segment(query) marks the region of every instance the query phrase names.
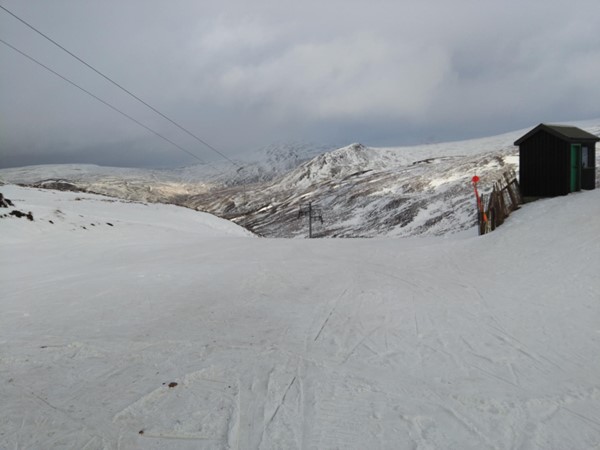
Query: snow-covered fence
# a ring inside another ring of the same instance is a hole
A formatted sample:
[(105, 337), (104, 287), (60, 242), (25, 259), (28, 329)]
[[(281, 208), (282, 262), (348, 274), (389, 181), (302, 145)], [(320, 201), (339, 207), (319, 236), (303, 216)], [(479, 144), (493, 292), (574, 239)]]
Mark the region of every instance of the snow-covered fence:
[(484, 206), (484, 214), (479, 214), (479, 235), (491, 232), (504, 223), (505, 219), (514, 211), (518, 209), (523, 202), (519, 184), (515, 172), (511, 170), (506, 172), (498, 179), (493, 184), (493, 189), (487, 196), (482, 196), (482, 202)]

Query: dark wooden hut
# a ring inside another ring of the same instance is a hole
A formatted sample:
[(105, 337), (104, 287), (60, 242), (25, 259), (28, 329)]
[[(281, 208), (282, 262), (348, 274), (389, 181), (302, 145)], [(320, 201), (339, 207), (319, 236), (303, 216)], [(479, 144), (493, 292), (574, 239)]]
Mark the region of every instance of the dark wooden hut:
[(551, 197), (565, 194), (583, 189), (595, 189), (596, 169), (595, 144), (600, 138), (576, 127), (570, 126), (541, 124), (514, 142), (519, 147), (520, 179), (521, 192), (524, 197)]

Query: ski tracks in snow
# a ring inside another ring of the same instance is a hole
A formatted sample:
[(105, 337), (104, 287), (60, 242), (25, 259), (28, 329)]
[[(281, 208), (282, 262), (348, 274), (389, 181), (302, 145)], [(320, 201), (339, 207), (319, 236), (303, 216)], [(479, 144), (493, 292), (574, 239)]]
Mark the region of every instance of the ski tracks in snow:
[[(7, 355), (0, 373), (16, 380), (14, 386), (0, 385), (0, 393), (9, 403), (30, 411), (23, 419), (16, 409), (0, 411), (0, 419), (10, 421), (0, 445), (39, 447), (44, 435), (28, 442), (27, 436), (35, 436), (36, 425), (61, 430), (61, 436), (81, 448), (140, 449), (250, 449), (439, 449), (525, 449), (552, 448), (553, 443), (598, 444), (600, 433), (600, 385), (572, 369), (585, 366), (578, 355), (565, 357), (518, 321), (521, 310), (500, 303), (515, 300), (488, 293), (481, 286), (503, 287), (501, 282), (482, 281), (463, 271), (454, 245), (446, 245), (420, 258), (419, 264), (399, 263), (411, 254), (397, 256), (398, 265), (379, 263), (377, 256), (367, 255), (330, 283), (326, 265), (305, 268), (309, 274), (299, 279), (279, 273), (280, 261), (249, 268), (239, 288), (225, 302), (205, 305), (194, 328), (164, 334), (181, 337), (166, 341), (156, 337), (133, 343), (129, 334), (99, 347), (89, 341), (64, 343), (57, 338), (14, 350), (14, 356)], [(219, 333), (226, 325), (236, 329), (223, 339)], [(285, 297), (292, 279), (296, 294)], [(277, 307), (278, 314), (271, 318), (269, 308)], [(524, 309), (530, 322), (537, 315)], [(194, 339), (185, 340), (193, 329)], [(215, 309), (219, 319), (210, 318)]]

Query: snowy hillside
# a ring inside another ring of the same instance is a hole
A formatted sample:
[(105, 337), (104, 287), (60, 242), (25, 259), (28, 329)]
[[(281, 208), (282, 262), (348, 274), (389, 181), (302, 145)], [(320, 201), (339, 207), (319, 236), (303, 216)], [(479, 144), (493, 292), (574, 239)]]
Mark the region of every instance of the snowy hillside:
[[(521, 130), (497, 136), (466, 141), (393, 148), (371, 148), (358, 143), (326, 152), (324, 147), (296, 145), (267, 148), (235, 167), (228, 162), (216, 166), (198, 165), (175, 170), (112, 169), (89, 166), (42, 166), (0, 170), (0, 178), (10, 182), (66, 189), (79, 189), (127, 199), (179, 204), (207, 212), (232, 221), (262, 236), (269, 237), (306, 237), (308, 232), (307, 218), (298, 217), (300, 208), (306, 208), (309, 202), (322, 212), (323, 223), (315, 222), (313, 230), (316, 237), (328, 237), (439, 236), (468, 229), (474, 225), (476, 216), (470, 180), (475, 175), (480, 176), (482, 192), (490, 189), (493, 182), (507, 170), (518, 170), (518, 150), (512, 143), (528, 130)], [(600, 120), (574, 123), (590, 132), (600, 135)]]
[(291, 144), (274, 144), (244, 156), (243, 160), (238, 161), (239, 167), (224, 166), (216, 167), (221, 173), (214, 176), (215, 181), (227, 186), (231, 186), (254, 183), (268, 182), (323, 153), (333, 150), (335, 147), (324, 145), (293, 143)]
[(105, 167), (93, 165), (71, 164), (30, 166), (6, 169), (0, 169), (0, 181), (61, 190), (81, 190), (130, 200), (169, 203), (180, 196), (202, 193), (219, 188), (268, 181), (296, 167), (300, 164), (332, 148), (325, 146), (302, 144), (275, 144), (247, 155), (244, 160), (239, 160), (236, 167), (227, 161), (209, 164), (198, 164), (175, 169), (148, 169)]
[[(386, 150), (371, 149), (357, 144), (316, 158), (272, 182), (238, 188), (219, 189), (180, 199), (180, 203), (229, 219), (263, 236), (272, 237), (306, 237), (308, 227), (306, 219), (299, 219), (298, 212), (310, 202), (323, 212), (323, 224), (315, 223), (315, 237), (365, 237), (439, 235), (465, 230), (473, 226), (476, 216), (470, 179), (477, 173), (483, 181), (483, 186), (490, 186), (504, 171), (514, 168), (517, 161), (513, 149), (500, 150), (463, 157), (433, 157), (404, 166), (397, 160), (384, 158), (393, 153)], [(401, 161), (405, 155), (397, 155)]]
[[(185, 171), (171, 171), (128, 168), (106, 167), (91, 165), (69, 164), (60, 165), (45, 165), (6, 169), (0, 169), (0, 181), (52, 189), (79, 191), (86, 191), (128, 200), (167, 203), (176, 196), (207, 191), (215, 185), (196, 173), (209, 169), (192, 166)], [(195, 175), (188, 175), (192, 170)]]
[(164, 235), (181, 234), (191, 239), (224, 236), (252, 236), (248, 231), (228, 221), (203, 213), (176, 206), (125, 201), (104, 196), (48, 190), (22, 188), (14, 186), (0, 186), (0, 192), (13, 203), (14, 207), (0, 209), (0, 216), (6, 216), (13, 210), (32, 214), (34, 219), (31, 223), (24, 223), (13, 216), (4, 217), (0, 224), (3, 242), (8, 240), (27, 241), (34, 239), (53, 239), (57, 234), (62, 236), (66, 229), (78, 235), (86, 231), (93, 234), (93, 238), (127, 238), (137, 234), (142, 229), (146, 229), (151, 234)]
[[(481, 178), (481, 190), (485, 192), (507, 170), (518, 170), (518, 149), (512, 144), (526, 129), (498, 136), (466, 141), (396, 148), (370, 148), (356, 144), (320, 155), (270, 182), (236, 188), (216, 189), (209, 192), (180, 198), (181, 203), (227, 218), (263, 236), (276, 237), (301, 237), (307, 235), (307, 220), (299, 217), (299, 210), (310, 202), (323, 212), (323, 224), (315, 222), (315, 236), (323, 237), (437, 236), (468, 229), (474, 225), (476, 217), (470, 180), (475, 174)], [(577, 123), (592, 133), (600, 134), (600, 120)]]
[(0, 186), (0, 191), (20, 210), (32, 213), (34, 221), (12, 216), (0, 218), (0, 449), (332, 449), (591, 449), (600, 447), (600, 277), (600, 189), (527, 204), (492, 234), (477, 238), (475, 229), (442, 238), (315, 240), (252, 239), (233, 224), (181, 208), (116, 201), (98, 196)]

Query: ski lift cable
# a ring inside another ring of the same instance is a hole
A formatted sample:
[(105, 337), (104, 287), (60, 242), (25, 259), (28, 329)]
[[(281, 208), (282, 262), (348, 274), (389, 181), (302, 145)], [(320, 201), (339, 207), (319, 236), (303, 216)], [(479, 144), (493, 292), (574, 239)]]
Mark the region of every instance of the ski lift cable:
[(179, 145), (161, 134), (143, 123), (114, 106), (77, 84), (39, 61), (0, 38), (0, 42), (31, 61), (37, 64), (58, 77), (110, 108), (130, 120), (149, 131), (170, 144), (201, 162), (203, 164), (207, 164), (214, 168), (211, 164), (206, 162), (192, 152)]
[(107, 75), (106, 75), (60, 44), (3, 6), (0, 4), (0, 9), (1, 9), (50, 42), (102, 77), (121, 90), (144, 105), (169, 122), (211, 150), (216, 153), (236, 167), (239, 167), (235, 162), (226, 155), (172, 119), (167, 116), (115, 81)]

